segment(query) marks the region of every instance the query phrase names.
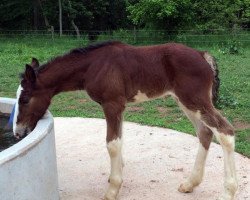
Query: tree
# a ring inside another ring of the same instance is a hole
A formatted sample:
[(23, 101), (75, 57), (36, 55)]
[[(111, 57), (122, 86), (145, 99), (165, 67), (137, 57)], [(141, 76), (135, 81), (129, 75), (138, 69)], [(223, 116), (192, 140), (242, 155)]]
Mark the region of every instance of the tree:
[(131, 4), (127, 7), (130, 14), (129, 18), (133, 21), (133, 23), (139, 26), (146, 26), (151, 28), (162, 29), (175, 29), (179, 27), (184, 27), (192, 18), (192, 13), (190, 13), (190, 9), (192, 5), (190, 0), (149, 0), (147, 1), (141, 0), (135, 4)]
[(213, 0), (209, 1), (203, 0), (117, 0), (61, 0), (56, 1), (46, 0), (0, 0), (0, 29), (42, 29), (54, 26), (56, 30), (69, 29), (74, 29), (78, 35), (80, 30), (89, 30), (89, 35), (95, 35), (96, 31), (115, 30), (121, 28), (131, 28), (135, 25), (140, 28), (148, 27), (154, 29), (172, 30), (181, 29), (213, 29), (222, 28), (243, 27), (250, 28), (250, 0)]
[(33, 6), (34, 18), (34, 29), (37, 30), (39, 25), (39, 5), (38, 0), (34, 0), (33, 2)]
[(62, 36), (62, 5), (61, 0), (58, 0), (59, 12), (59, 22), (60, 32), (60, 36)]
[(194, 1), (193, 4), (193, 11), (195, 14), (195, 26), (196, 28), (205, 29), (232, 28), (236, 26), (241, 27), (243, 27), (247, 25), (250, 21), (250, 0), (234, 0), (236, 1), (229, 0), (225, 0), (221, 1), (213, 0), (209, 1), (202, 0), (198, 1)]
[(50, 25), (48, 19), (45, 14), (42, 4), (40, 0), (37, 0), (39, 5), (42, 12), (42, 13), (44, 20), (44, 22), (47, 29), (48, 27), (48, 30), (54, 32), (54, 27)]
[(250, 0), (220, 0), (222, 1), (213, 0), (209, 1), (205, 0), (151, 0), (143, 1), (145, 0), (140, 0), (132, 4), (129, 0), (128, 10), (130, 14), (129, 17), (137, 26), (171, 30), (180, 29), (192, 28), (193, 29), (206, 29), (227, 28), (231, 28), (236, 26), (241, 27), (249, 27), (250, 19)]
[(73, 11), (72, 5), (70, 0), (68, 0), (68, 16), (70, 19), (71, 23), (74, 28), (76, 32), (78, 40), (80, 37), (80, 32), (78, 27), (75, 23), (74, 20), (76, 17), (76, 15), (72, 13), (76, 12), (75, 11), (74, 9)]
[(0, 25), (2, 29), (28, 29), (32, 26), (33, 22), (32, 17), (33, 19), (33, 5), (32, 0), (11, 0), (13, 1), (5, 0), (1, 0), (0, 3)]

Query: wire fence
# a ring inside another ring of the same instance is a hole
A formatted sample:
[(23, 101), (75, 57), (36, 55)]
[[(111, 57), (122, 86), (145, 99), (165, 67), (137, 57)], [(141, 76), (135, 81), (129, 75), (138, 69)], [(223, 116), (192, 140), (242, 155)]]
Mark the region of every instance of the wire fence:
[(119, 40), (127, 43), (134, 44), (156, 44), (170, 42), (177, 42), (194, 45), (213, 45), (224, 44), (232, 42), (237, 42), (244, 46), (250, 45), (250, 29), (219, 29), (197, 30), (168, 30), (170, 31), (162, 30), (148, 30), (144, 29), (140, 30), (135, 29), (131, 30), (119, 29), (121, 30), (109, 30), (105, 31), (99, 30), (79, 30), (79, 34), (78, 36), (74, 30), (63, 30), (63, 34), (60, 37), (59, 30), (0, 30), (0, 39), (13, 38), (22, 38), (37, 39), (54, 40), (67, 38), (68, 39), (79, 40), (83, 41), (87, 43), (94, 41), (113, 40)]

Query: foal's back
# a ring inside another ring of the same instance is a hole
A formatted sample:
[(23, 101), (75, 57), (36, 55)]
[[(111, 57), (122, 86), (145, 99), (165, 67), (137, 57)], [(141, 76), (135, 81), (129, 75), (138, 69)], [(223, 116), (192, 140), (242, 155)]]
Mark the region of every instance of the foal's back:
[[(204, 53), (180, 44), (172, 43), (160, 45), (137, 47), (121, 43), (115, 43), (105, 49), (101, 49), (97, 52), (100, 56), (98, 60), (92, 64), (92, 68), (98, 68), (98, 70), (90, 70), (95, 74), (96, 92), (101, 99), (100, 91), (106, 90), (105, 98), (110, 98), (113, 96), (125, 96), (128, 101), (142, 101), (163, 96), (170, 92), (177, 93), (185, 88), (185, 90), (192, 90), (192, 88), (188, 88), (189, 83), (196, 81), (197, 83), (206, 82), (205, 88), (197, 87), (200, 90), (207, 90), (211, 87), (213, 78), (213, 71), (203, 56)], [(138, 97), (138, 95), (143, 94), (145, 98)], [(194, 88), (194, 83), (190, 85)], [(93, 91), (93, 86), (90, 90)], [(135, 98), (137, 95), (138, 99)], [(88, 87), (86, 89), (88, 92)]]

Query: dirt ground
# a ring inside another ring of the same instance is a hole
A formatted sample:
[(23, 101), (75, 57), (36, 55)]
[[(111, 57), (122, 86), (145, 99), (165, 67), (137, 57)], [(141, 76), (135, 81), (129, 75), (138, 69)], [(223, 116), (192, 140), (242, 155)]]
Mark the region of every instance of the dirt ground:
[[(168, 129), (153, 127), (143, 126), (133, 123), (125, 122), (123, 126), (124, 144), (123, 151), (125, 163), (123, 178), (124, 182), (120, 191), (119, 200), (214, 200), (218, 198), (223, 190), (223, 157), (221, 147), (216, 144), (212, 144), (209, 152), (204, 180), (200, 186), (195, 189), (193, 193), (187, 194), (182, 194), (177, 191), (178, 186), (189, 174), (192, 168), (198, 147), (198, 141), (196, 137)], [(106, 136), (106, 124), (104, 120), (100, 119), (66, 118), (55, 118), (56, 143), (60, 194), (61, 200), (102, 200), (108, 185), (109, 168), (109, 157), (106, 148), (105, 138)], [(236, 153), (236, 164), (239, 183), (239, 189), (237, 193), (236, 200), (250, 200), (250, 159)]]

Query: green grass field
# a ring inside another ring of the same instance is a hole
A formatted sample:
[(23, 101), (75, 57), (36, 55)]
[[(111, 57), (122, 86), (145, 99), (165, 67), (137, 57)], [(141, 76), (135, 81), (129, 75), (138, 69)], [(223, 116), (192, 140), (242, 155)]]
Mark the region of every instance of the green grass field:
[[(250, 48), (241, 47), (239, 54), (226, 54), (227, 46), (222, 47), (218, 45), (214, 45), (198, 46), (196, 43), (196, 48), (202, 50), (207, 50), (216, 57), (219, 65), (221, 82), (220, 95), (220, 100), (218, 106), (221, 111), (229, 120), (234, 126), (236, 130), (236, 151), (250, 157), (250, 65)], [(31, 57), (36, 57), (42, 63), (73, 48), (86, 45), (83, 41), (72, 39), (74, 38), (57, 38), (54, 40), (47, 38), (32, 38), (10, 37), (8, 38), (0, 37), (0, 96), (5, 97), (15, 97), (15, 93), (19, 83), (19, 73), (23, 71), (26, 63), (30, 63)], [(174, 101), (170, 99), (160, 99), (139, 104), (132, 104), (128, 106), (125, 115), (125, 120), (153, 126), (159, 126), (173, 129), (189, 133), (194, 134), (194, 130), (191, 124), (177, 106)], [(100, 106), (89, 99), (85, 92), (81, 91), (73, 92), (60, 94), (54, 97), (50, 110), (54, 116), (75, 117), (89, 117), (102, 118), (104, 117)]]

